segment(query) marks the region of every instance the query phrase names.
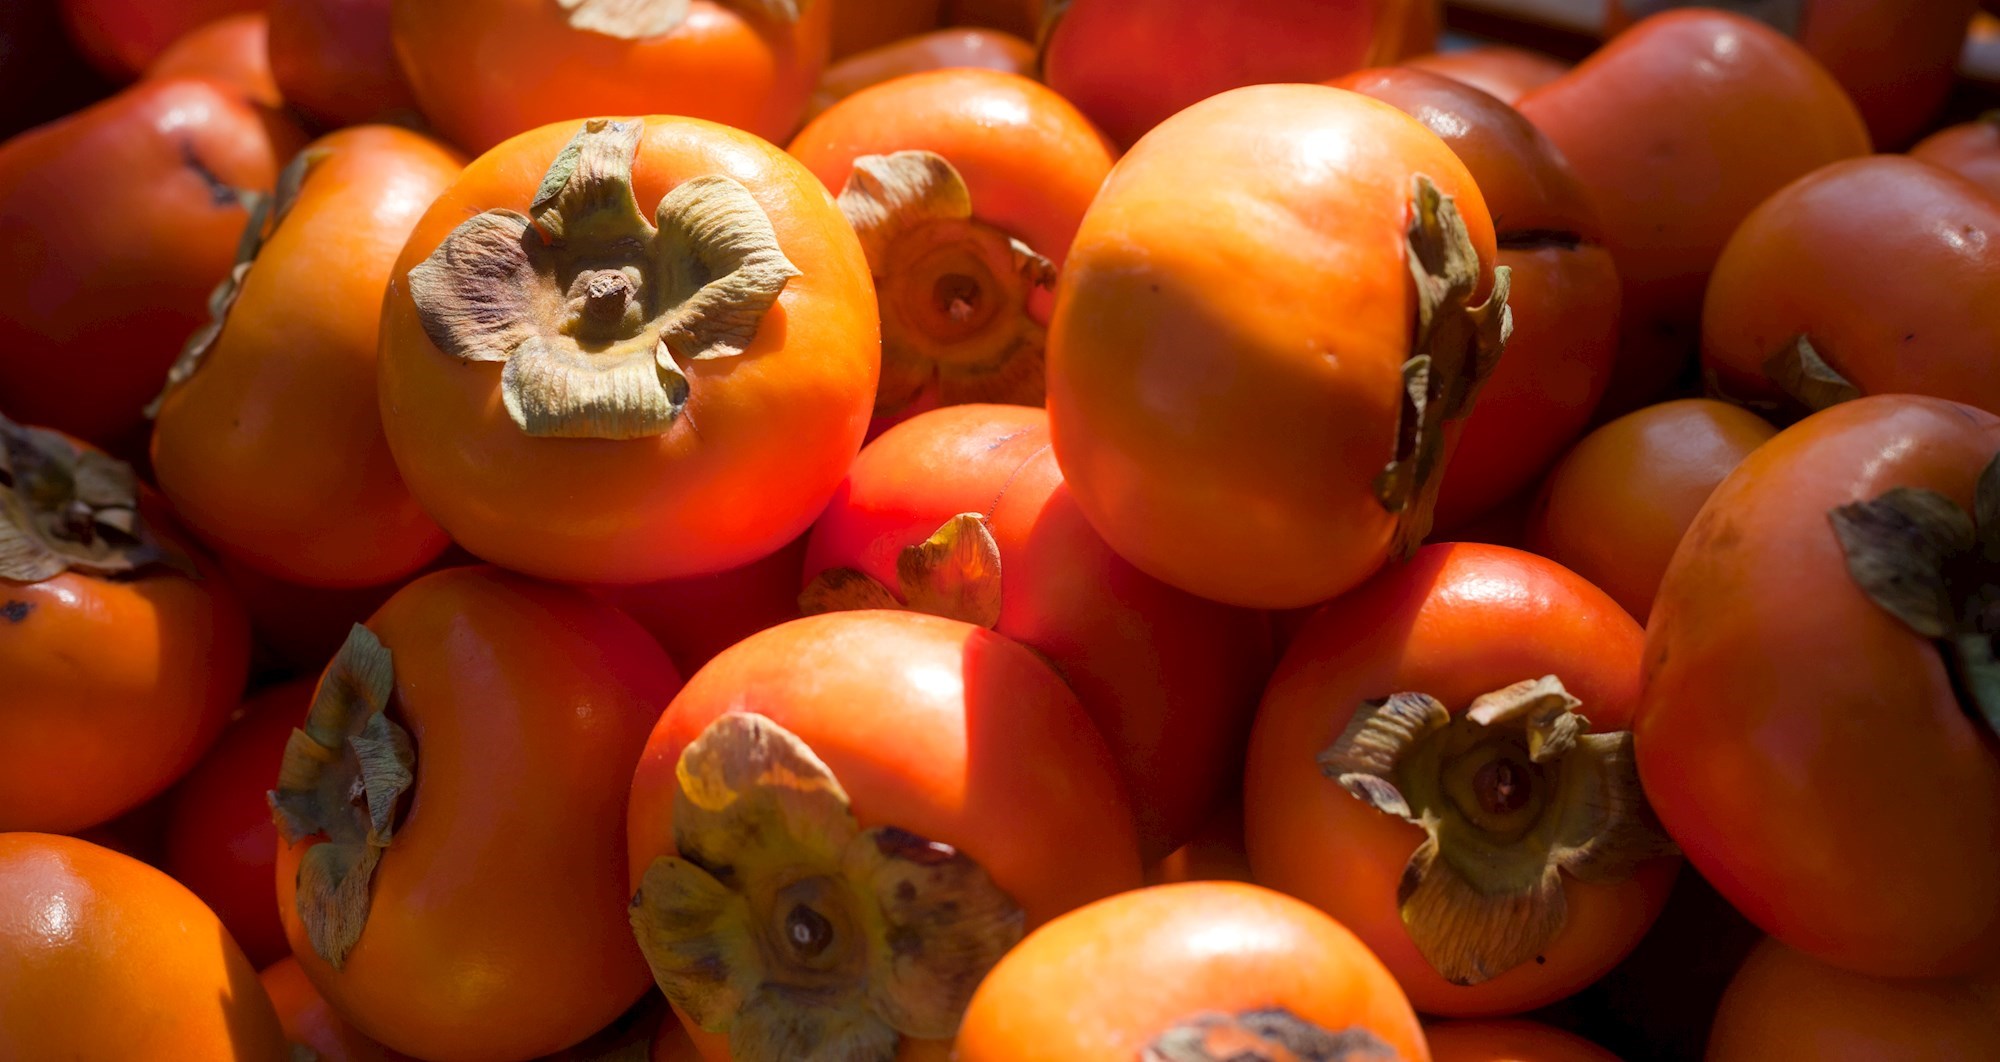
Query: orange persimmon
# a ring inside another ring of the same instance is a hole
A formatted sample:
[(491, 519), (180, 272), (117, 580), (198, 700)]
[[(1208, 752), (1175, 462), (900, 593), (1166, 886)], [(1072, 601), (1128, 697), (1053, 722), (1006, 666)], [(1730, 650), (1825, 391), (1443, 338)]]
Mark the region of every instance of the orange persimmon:
[(274, 79), (268, 50), (269, 20), (263, 11), (251, 11), (224, 17), (190, 32), (159, 54), (146, 69), (146, 78), (194, 77), (211, 79), (236, 87), (261, 106), (276, 108), (284, 103)]
[(139, 1057), (237, 1062), (275, 1062), (286, 1057), (284, 1034), (253, 968), (218, 920), (193, 894), (162, 872), (129, 857), (74, 838), (34, 833), (0, 833), (0, 1057), (15, 1059), (102, 1059)]
[(1442, 75), (1475, 87), (1511, 106), (1532, 91), (1561, 77), (1571, 69), (1570, 64), (1538, 52), (1501, 45), (1484, 45), (1406, 58), (1399, 65)]
[(1431, 1058), (1411, 1006), (1383, 965), (1352, 932), (1304, 903), (1254, 885), (1228, 881), (1156, 886), (1106, 899), (1066, 915), (1035, 932), (997, 966), (975, 993), (953, 1047), (958, 1062), (1128, 1062), (1136, 1058), (1376, 1058), (1426, 1062)]
[(390, 1049), (368, 1038), (343, 1019), (325, 1000), (311, 982), (296, 959), (288, 955), (259, 972), (259, 980), (272, 1002), (289, 1043), (309, 1050), (316, 1062), (414, 1062), (408, 1056)]
[(670, 655), (681, 675), (691, 675), (716, 655), (750, 635), (801, 617), (798, 595), (808, 536), (803, 535), (768, 556), (715, 574), (633, 585), (596, 587), (592, 590), (640, 623)]
[(1634, 618), (1644, 623), (1672, 555), (1710, 493), (1753, 451), (1778, 431), (1758, 416), (1732, 404), (1708, 399), (1683, 399), (1646, 407), (1596, 428), (1565, 455), (1545, 480), (1528, 517), (1526, 547), (1575, 571), (1612, 596)]
[(831, 37), (830, 57), (837, 59), (895, 43), (937, 28), (940, 20), (940, 0), (835, 0)]
[(1640, 627), (1605, 593), (1547, 559), (1503, 547), (1448, 543), (1431, 547), (1322, 609), (1294, 639), (1264, 695), (1245, 768), (1245, 840), (1255, 880), (1310, 902), (1349, 927), (1380, 956), (1420, 1010), (1443, 1017), (1514, 1014), (1561, 999), (1599, 979), (1631, 951), (1662, 910), (1679, 864), (1640, 792), (1628, 727), (1639, 693)]
[(290, 583), (331, 587), (368, 587), (407, 577), (441, 554), (449, 540), (404, 487), (384, 436), (376, 394), (376, 364), (384, 290), (410, 231), (463, 166), (454, 152), (419, 134), (389, 126), (361, 126), (336, 132), (309, 145), (288, 168), (276, 194), (254, 217), (241, 262), (216, 291), (212, 324), (194, 336), (171, 372), (157, 411), (150, 455), (161, 487), (188, 526), (233, 558)]
[(724, 123), (772, 141), (782, 141), (796, 126), (826, 60), (834, 8), (833, 0), (392, 0), (391, 29), (394, 49), (410, 90), (423, 113), (442, 136), (477, 155), (511, 137), (553, 123), (606, 114), (672, 114)]
[(1620, 1062), (1616, 1055), (1580, 1037), (1553, 1027), (1525, 1020), (1448, 1021), (1428, 1026), (1425, 1031), (1434, 1062)]
[(945, 69), (968, 68), (989, 69), (1033, 78), (1037, 69), (1037, 54), (1033, 43), (1002, 31), (978, 28), (941, 29), (861, 52), (829, 65), (816, 87), (805, 116), (808, 121), (841, 100), (871, 86), (912, 74)]
[(1960, 980), (1894, 979), (1839, 970), (1767, 938), (1745, 961), (1723, 996), (1710, 1033), (1706, 1058), (1711, 1062), (1770, 1062), (1781, 1059), (1810, 1059), (1814, 1062), (1969, 1062), (2000, 1057), (2000, 1025), (1993, 1020), (2000, 1003), (2000, 983), (1991, 978)]
[(315, 986), (340, 1015), (366, 1035), (397, 1050), (432, 1060), (526, 1059), (563, 1048), (595, 1033), (641, 997), (648, 979), (622, 914), (627, 896), (623, 815), (627, 783), (652, 724), (680, 685), (670, 660), (636, 623), (588, 594), (484, 567), (440, 571), (409, 584), (352, 634), (322, 679), (302, 729), (294, 734), (269, 799), (283, 840), (276, 869), (278, 907), (293, 953)]
[(2000, 953), (2000, 760), (1992, 729), (2000, 717), (1993, 648), (2000, 617), (2000, 417), (1936, 398), (1888, 394), (1857, 399), (1811, 415), (1756, 449), (1709, 497), (1667, 568), (1648, 622), (1644, 695), (1635, 723), (1639, 769), (1654, 809), (1706, 880), (1764, 932), (1825, 962), (1875, 976), (1932, 977), (1966, 973)]
[(874, 276), (882, 322), (882, 371), (875, 404), (877, 431), (924, 409), (975, 401), (1041, 405), (1045, 394), (1044, 352), (1051, 289), (1079, 225), (1113, 164), (1114, 152), (1080, 111), (1048, 88), (1025, 77), (992, 71), (960, 69), (910, 75), (855, 93), (809, 123), (788, 149), (832, 191), (860, 235)]
[(332, 128), (377, 122), (413, 124), (421, 120), (399, 65), (389, 36), (391, 0), (270, 0), (269, 60), (273, 77), (289, 105), (321, 127)]
[(2000, 111), (1993, 111), (1976, 120), (1948, 127), (1934, 133), (1910, 148), (1908, 156), (1954, 172), (1977, 185), (1990, 196), (2000, 198)]
[(1520, 99), (1518, 110), (1547, 134), (1591, 193), (1623, 286), (1622, 345), (1604, 407), (1611, 414), (1624, 413), (1656, 399), (1686, 373), (1696, 352), (1702, 295), (1715, 262), (1736, 226), (1764, 199), (1795, 179), (1832, 162), (1869, 153), (1867, 127), (1839, 84), (1797, 44), (1760, 22), (1720, 11), (1697, 9), (1656, 14), (1616, 38), (1569, 73)]
[(158, 57), (184, 36), (228, 15), (264, 10), (269, 0), (59, 0), (65, 29), (84, 56), (108, 77), (124, 82), (138, 77)]
[(1463, 417), (1506, 341), (1506, 295), (1485, 200), (1463, 162), (1430, 130), (1391, 106), (1356, 93), (1315, 85), (1266, 85), (1224, 92), (1173, 116), (1121, 158), (1088, 212), (1060, 276), (1048, 347), (1048, 406), (1056, 455), (1078, 505), (1110, 546), (1144, 572), (1189, 592), (1244, 607), (1291, 608), (1323, 601), (1356, 586), (1394, 555), (1405, 555), (1427, 536), (1450, 425)]
[(458, 543), (480, 558), (537, 576), (579, 582), (630, 584), (716, 573), (771, 554), (806, 530), (829, 498), (864, 439), (879, 367), (879, 328), (867, 262), (853, 229), (812, 173), (777, 148), (748, 134), (694, 118), (656, 117), (559, 123), (522, 135), (474, 161), (425, 213), (390, 276), (379, 364), (379, 401), (391, 451), (412, 494)]

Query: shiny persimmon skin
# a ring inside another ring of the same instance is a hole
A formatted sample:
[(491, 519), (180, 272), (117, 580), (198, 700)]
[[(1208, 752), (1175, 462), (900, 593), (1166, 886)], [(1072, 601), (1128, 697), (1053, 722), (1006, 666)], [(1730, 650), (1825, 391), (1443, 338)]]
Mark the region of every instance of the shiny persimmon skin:
[(926, 540), (957, 513), (980, 512), (1000, 549), (1002, 600), (996, 631), (1046, 654), (1068, 681), (1110, 747), (1134, 802), (1143, 856), (1149, 863), (1180, 847), (1226, 799), (1240, 773), (1241, 751), (1272, 656), (1265, 617), (1196, 598), (1148, 577), (1114, 554), (1078, 511), (1049, 447), (1048, 416), (1040, 409), (999, 405), (969, 405), (931, 411), (891, 429), (864, 449), (811, 534), (803, 572), (807, 582), (831, 568), (855, 568), (895, 588), (899, 551)]
[(1373, 479), (1393, 458), (1403, 392), (1401, 368), (1412, 352), (1415, 292), (1405, 259), (1412, 177), (1422, 173), (1457, 201), (1487, 284), (1496, 246), (1484, 199), (1463, 163), (1429, 130), (1387, 104), (1326, 86), (1267, 85), (1226, 92), (1176, 115), (1121, 158), (1083, 223), (1060, 278), (1048, 346), (1048, 405), (1056, 454), (1079, 506), (1108, 543), (1137, 567), (1171, 585), (1224, 603), (1263, 608), (1292, 608), (1324, 601), (1360, 583), (1386, 560), (1396, 522), (1377, 498)]
[(777, 142), (792, 133), (824, 65), (835, 3), (805, 3), (798, 23), (780, 28), (717, 0), (692, 0), (685, 21), (667, 34), (635, 42), (571, 27), (564, 7), (547, 0), (391, 0), (392, 41), (401, 69), (422, 112), (445, 138), (476, 154), (551, 122), (569, 122), (593, 115), (670, 113), (722, 123)]
[(423, 330), (405, 279), (465, 219), (489, 208), (525, 210), (550, 164), (581, 125), (564, 121), (523, 135), (475, 160), (426, 212), (392, 271), (384, 318), (377, 393), (391, 449), (410, 490), (457, 542), (482, 559), (541, 577), (580, 582), (631, 584), (716, 573), (768, 555), (807, 530), (858, 451), (872, 410), (879, 365), (879, 325), (869, 269), (854, 231), (812, 173), (777, 148), (743, 132), (696, 119), (650, 117), (634, 168), (634, 187), (648, 217), (672, 186), (697, 176), (724, 172), (746, 185), (766, 212), (782, 249), (802, 274), (791, 279), (741, 356), (682, 363), (691, 388), (685, 411), (664, 435), (626, 441), (530, 438), (508, 418), (500, 400), (501, 364), (468, 365), (440, 351)]
[(1420, 1011), (1441, 1016), (1478, 1017), (1517, 1013), (1566, 997), (1600, 978), (1634, 948), (1665, 904), (1679, 861), (1649, 860), (1626, 882), (1592, 885), (1564, 876), (1568, 920), (1539, 958), (1477, 985), (1450, 985), (1418, 952), (1403, 924), (1396, 895), (1406, 864), (1425, 836), (1421, 829), (1363, 803), (1321, 772), (1316, 757), (1339, 737), (1362, 701), (1407, 691), (1429, 694), (1458, 715), (1479, 695), (1554, 673), (1577, 699), (1595, 734), (1628, 729), (1639, 691), (1640, 627), (1602, 591), (1548, 560), (1504, 547), (1469, 544), (1436, 544), (1320, 611), (1296, 637), (1265, 692), (1246, 761), (1245, 838), (1255, 880), (1312, 903), (1349, 927), (1383, 959)]
[(1624, 413), (1658, 397), (1684, 372), (1697, 344), (1701, 298), (1711, 270), (1733, 230), (1762, 200), (1793, 180), (1832, 162), (1869, 153), (1867, 128), (1837, 82), (1796, 44), (1761, 23), (1715, 10), (1678, 10), (1649, 18), (1607, 44), (1570, 73), (1521, 98), (1517, 108), (1552, 140), (1591, 194), (1623, 284), (1623, 346), (1604, 405), (1608, 413)]
[(1946, 398), (2000, 414), (2000, 378), (1992, 356), (2000, 344), (2000, 202), (1957, 174), (1901, 156), (1875, 156), (1827, 166), (1781, 190), (1748, 216), (1727, 244), (1709, 286), (1703, 314), (1703, 360), (1724, 395), (1744, 400), (1783, 398), (1783, 393), (1765, 379), (1764, 362), (1798, 335), (1806, 335), (1822, 359), (1864, 394), (1920, 394)]
[(1778, 432), (1770, 423), (1738, 406), (1710, 399), (1683, 399), (1647, 407), (1603, 425), (1577, 443), (1548, 476), (1529, 516), (1527, 548), (1571, 569), (1608, 593), (1636, 619), (1644, 622), (1675, 549), (1714, 488), (1752, 452)]
[(1492, 509), (1527, 486), (1582, 431), (1603, 394), (1616, 353), (1619, 304), (1619, 280), (1586, 191), (1545, 136), (1510, 107), (1476, 89), (1441, 75), (1395, 67), (1358, 72), (1331, 83), (1395, 105), (1441, 137), (1467, 166), (1481, 189), (1500, 244), (1495, 265), (1511, 268), (1514, 331), (1502, 359), (1482, 389), (1444, 474), (1436, 515), (1439, 527), (1453, 528)]
[[(1901, 0), (1800, 0), (1788, 6), (1799, 11), (1798, 42), (1842, 84), (1866, 121), (1876, 145), (1884, 151), (1902, 147), (1920, 135), (1950, 93), (1968, 25), (1980, 0), (1929, 0), (1914, 4)], [(1613, 35), (1634, 23), (1619, 0), (1608, 0), (1605, 33)], [(1730, 6), (1726, 3), (1684, 6)], [(1738, 0), (1738, 6), (1756, 7)]]
[(186, 337), (207, 319), (208, 292), (229, 271), (247, 215), (229, 187), (267, 190), (302, 138), (288, 123), (253, 106), (236, 90), (207, 80), (167, 79), (142, 82), (110, 99), (0, 144), (0, 406), (19, 422), (48, 426), (121, 451), (145, 430), (141, 409), (157, 394)]
[(59, 0), (66, 31), (83, 55), (105, 75), (121, 82), (134, 79), (175, 42), (220, 18), (239, 13), (265, 9), (269, 0)]
[(247, 699), (213, 747), (168, 795), (164, 858), (159, 865), (203, 900), (223, 922), (253, 965), (267, 965), (291, 954), (275, 903), (272, 885), (279, 839), (265, 795), (274, 785), (291, 731), (304, 723), (316, 683), (303, 678), (267, 689)]
[(400, 591), (367, 623), (395, 657), (396, 693), (392, 708), (415, 742), (418, 760), (404, 814), (373, 878), (371, 912), (356, 945), (337, 972), (311, 948), (295, 906), (295, 881), (305, 844), (280, 849), (277, 872), (279, 910), (295, 956), (326, 1000), (362, 1033), (394, 1049), (432, 1060), (523, 1059), (558, 1050), (599, 1030), (638, 999), (651, 980), (628, 927), (623, 815), (627, 780), (654, 721), (680, 685), (671, 662), (638, 624), (587, 594), (488, 568), (459, 568), (428, 575)]
[(237, 87), (257, 103), (267, 107), (279, 107), (283, 101), (273, 77), (267, 44), (269, 21), (264, 11), (250, 11), (224, 17), (192, 31), (173, 43), (146, 68), (147, 78), (189, 77), (210, 78)]
[(629, 586), (596, 587), (593, 591), (641, 624), (669, 654), (681, 675), (692, 675), (717, 654), (753, 634), (800, 617), (798, 593), (808, 537), (802, 535), (767, 557), (712, 575)]
[[(1085, 903), (1139, 886), (1142, 872), (1130, 804), (1118, 780), (1116, 765), (1075, 696), (1050, 667), (1011, 639), (963, 622), (907, 612), (865, 611), (807, 617), (758, 634), (719, 655), (691, 679), (656, 726), (633, 777), (628, 813), (630, 884), (634, 889), (653, 859), (673, 853), (672, 811), (680, 753), (725, 711), (759, 712), (797, 736), (827, 765), (847, 794), (860, 826), (891, 825), (957, 848), (978, 863), (1024, 913), (1029, 930)], [(899, 1058), (943, 1061), (946, 1043), (905, 1038)], [(692, 1038), (709, 1062), (727, 1062), (726, 1038), (693, 1029)]]
[(1429, 1026), (1425, 1030), (1434, 1062), (1619, 1062), (1618, 1056), (1580, 1037), (1553, 1027), (1525, 1020), (1447, 1022)]
[(283, 1032), (251, 966), (218, 920), (193, 894), (163, 873), (139, 861), (75, 838), (33, 833), (0, 833), (0, 1057), (15, 1059), (199, 1058), (219, 1062), (279, 1062), (288, 1057)]
[(1969, 509), (1976, 477), (2000, 447), (2000, 418), (1956, 403), (1916, 396), (1873, 396), (1834, 406), (1789, 428), (1755, 451), (1715, 490), (1669, 565), (1648, 624), (1645, 692), (1634, 730), (1640, 772), (1653, 807), (1695, 866), (1747, 918), (1784, 943), (1833, 964), (1878, 976), (1946, 976), (1966, 972), (2000, 947), (2000, 754), (1956, 698), (1938, 650), (1875, 604), (1852, 580), (1827, 512), (1902, 485), (1939, 491)]
[[(6, 695), (0, 698), (0, 831), (72, 832), (113, 819), (160, 793), (194, 765), (218, 735), (243, 691), (251, 643), (243, 610), (212, 565), (196, 557), (200, 579), (157, 565), (130, 579), (109, 580), (74, 571), (34, 584), (0, 579), (0, 675), (6, 676)], [(166, 515), (164, 504), (146, 490), (141, 511), (157, 531)], [(168, 534), (173, 547), (191, 555), (191, 547)]]
[(269, 46), (271, 70), (289, 105), (323, 128), (388, 121), (409, 124), (418, 119), (416, 103), (399, 67), (390, 38), (390, 0), (271, 0)]
[(1541, 53), (1502, 45), (1484, 45), (1471, 48), (1421, 55), (1405, 59), (1399, 64), (1452, 78), (1485, 92), (1511, 106), (1530, 92), (1561, 77), (1571, 69), (1571, 65)]
[(836, 59), (888, 45), (937, 28), (940, 15), (940, 0), (863, 0), (859, 2), (836, 3), (833, 15), (830, 56)]
[(1954, 172), (1977, 185), (1990, 196), (2000, 198), (2000, 122), (1982, 119), (1948, 127), (1932, 134), (1909, 149), (1908, 156)]
[(869, 87), (907, 75), (937, 70), (965, 68), (989, 69), (1033, 78), (1037, 71), (1036, 49), (1031, 42), (1002, 31), (976, 28), (959, 28), (933, 31), (861, 52), (829, 65), (815, 89), (805, 117), (809, 121), (843, 99)]
[(1305, 904), (1258, 886), (1230, 881), (1155, 886), (1094, 903), (1037, 930), (1000, 961), (972, 998), (954, 1045), (957, 1062), (1128, 1062), (1162, 1034), (1199, 1014), (1281, 1008), (1328, 1031), (1363, 1030), (1389, 1045), (1398, 1059), (1426, 1062), (1430, 1057), (1413, 1011), (1387, 970), (1348, 929)]
[(1992, 1020), (1996, 1004), (2000, 1004), (2000, 984), (1991, 980), (1920, 980), (1892, 979), (1839, 970), (1767, 938), (1751, 953), (1723, 996), (1708, 1042), (1707, 1062), (1786, 1062), (1796, 1059), (1818, 1062), (1973, 1062), (2000, 1057), (2000, 1026)]
[(370, 1040), (340, 1017), (318, 992), (295, 958), (288, 956), (261, 970), (258, 977), (276, 1010), (288, 1042), (310, 1049), (319, 1062), (410, 1062), (409, 1057)]
[(1074, 103), (1117, 143), (1128, 146), (1173, 114), (1217, 93), (1246, 85), (1281, 82), (1317, 82), (1398, 57), (1407, 0), (1265, 0), (1254, 9), (1191, 0), (1073, 0), (1048, 38), (1043, 56), (1044, 77), (1051, 88)]
[(246, 564), (293, 584), (339, 588), (373, 586), (407, 577), (441, 554), (450, 541), (403, 486), (384, 435), (375, 390), (383, 290), (412, 227), (463, 166), (455, 152), (419, 134), (390, 126), (362, 126), (330, 134), (307, 148), (325, 153), (303, 183), (300, 195), (258, 254), (213, 346), (195, 373), (167, 394), (156, 419), (150, 454), (161, 485), (183, 519), (209, 542)]

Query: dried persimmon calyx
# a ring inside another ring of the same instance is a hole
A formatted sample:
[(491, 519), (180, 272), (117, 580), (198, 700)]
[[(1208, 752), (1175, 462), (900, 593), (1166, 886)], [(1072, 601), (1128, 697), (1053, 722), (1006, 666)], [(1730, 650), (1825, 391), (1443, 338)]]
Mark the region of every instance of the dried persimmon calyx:
[(906, 548), (898, 555), (897, 577), (901, 594), (855, 568), (833, 568), (819, 574), (799, 596), (804, 614), (878, 608), (893, 609), (904, 608), (993, 628), (999, 621), (1001, 606), (1001, 557), (998, 545), (981, 513), (962, 513), (951, 518), (926, 540)]
[(840, 783), (805, 743), (768, 718), (749, 712), (717, 717), (684, 751), (678, 764), (673, 833), (677, 854), (654, 859), (631, 903), (630, 918), (641, 948), (663, 993), (703, 1030), (728, 1035), (732, 1057), (747, 1062), (823, 1057), (863, 1060), (894, 1059), (901, 1038), (949, 1039), (977, 982), (1023, 934), (1024, 914), (972, 858), (950, 846), (892, 827), (859, 828)]
[(1045, 328), (1029, 314), (1029, 301), (1036, 291), (1053, 288), (1056, 267), (1028, 245), (975, 218), (970, 191), (949, 160), (927, 150), (859, 157), (837, 201), (860, 238), (878, 289), (883, 349), (876, 415), (897, 415), (932, 387), (943, 405), (988, 402), (1037, 406), (1045, 401)]
[(139, 513), (139, 480), (129, 465), (98, 451), (77, 445), (56, 432), (22, 426), (0, 414), (0, 579), (26, 583), (42, 582), (72, 570), (105, 577), (128, 576), (152, 564), (164, 564), (192, 573), (191, 563), (167, 552)]
[(555, 158), (527, 213), (492, 209), (464, 221), (408, 277), (410, 295), (426, 333), (443, 352), (466, 361), (502, 363), (501, 395), (510, 420), (532, 437), (631, 439), (663, 434), (675, 425), (690, 397), (689, 378), (677, 359), (704, 361), (743, 355), (790, 280), (800, 274), (781, 248), (769, 217), (745, 185), (718, 173), (684, 180), (663, 198), (650, 222), (635, 199), (630, 174), (644, 134), (643, 120), (590, 119)]
[(1195, 1015), (1159, 1035), (1140, 1052), (1137, 1062), (1406, 1062), (1393, 1048), (1365, 1028), (1355, 1027), (1333, 1032), (1307, 1021), (1281, 1006), (1230, 1014), (1219, 1012)]
[(1362, 704), (1340, 737), (1318, 757), (1323, 772), (1365, 803), (1423, 828), (1427, 835), (1405, 869), (1398, 899), (1404, 924), (1419, 952), (1447, 981), (1462, 985), (1478, 984), (1535, 958), (1562, 929), (1567, 914), (1562, 873), (1593, 883), (1625, 880), (1642, 861), (1675, 852), (1640, 789), (1629, 731), (1593, 735), (1577, 701), (1553, 675), (1483, 695), (1458, 717), (1429, 695), (1407, 692)]

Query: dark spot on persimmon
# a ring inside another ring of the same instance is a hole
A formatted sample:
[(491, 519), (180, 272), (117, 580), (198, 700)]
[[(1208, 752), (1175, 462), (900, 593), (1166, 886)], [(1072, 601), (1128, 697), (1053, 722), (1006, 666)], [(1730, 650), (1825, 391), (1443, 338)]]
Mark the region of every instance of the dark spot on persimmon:
[(1547, 961), (1545, 956), (1537, 955), (1534, 960), (1537, 965), (1545, 965)]
[(15, 624), (23, 622), (33, 610), (33, 603), (16, 600), (8, 600), (4, 606), (0, 606), (0, 618), (4, 618), (7, 622)]
[(184, 139), (181, 143), (181, 153), (184, 166), (198, 177), (207, 185), (212, 204), (217, 207), (225, 207), (240, 204), (239, 190), (224, 180), (197, 155), (191, 142)]
[(1549, 229), (1526, 229), (1505, 233), (1497, 237), (1497, 247), (1502, 250), (1515, 250), (1528, 251), (1548, 249), (1577, 250), (1584, 241), (1580, 234), (1572, 231)]

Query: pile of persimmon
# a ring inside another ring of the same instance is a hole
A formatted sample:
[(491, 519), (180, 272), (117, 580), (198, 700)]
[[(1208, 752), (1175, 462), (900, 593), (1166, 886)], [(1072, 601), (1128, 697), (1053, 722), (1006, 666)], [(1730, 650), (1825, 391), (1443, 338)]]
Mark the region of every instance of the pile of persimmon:
[(1600, 1), (1601, 42), (1419, 0), (14, 0), (0, 6), (0, 1059), (390, 1062), (1608, 1062), (2000, 1059), (2000, 120), (1955, 68), (1976, 0)]

